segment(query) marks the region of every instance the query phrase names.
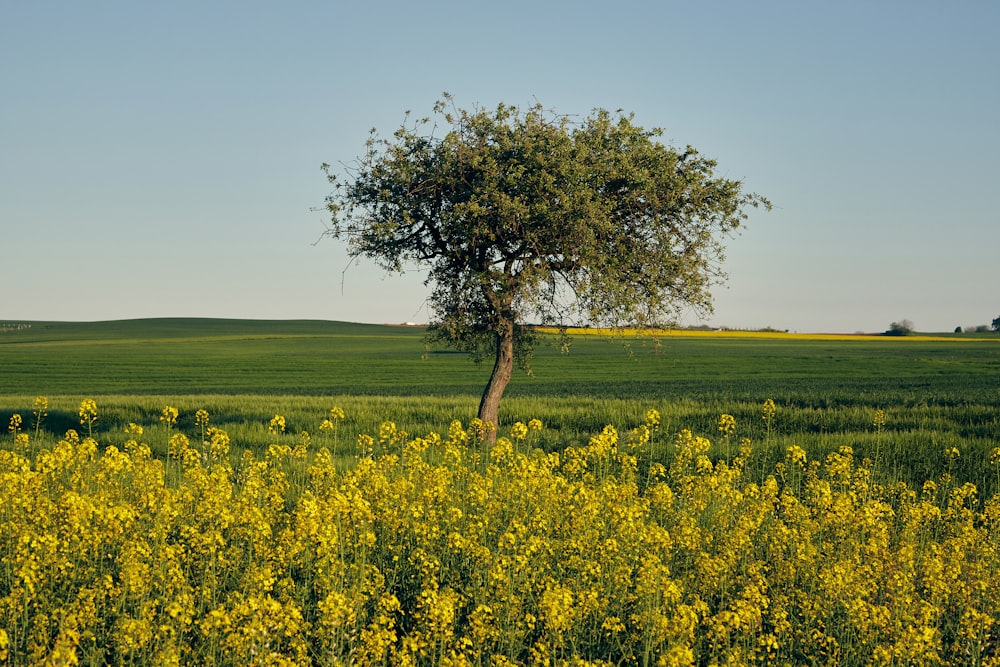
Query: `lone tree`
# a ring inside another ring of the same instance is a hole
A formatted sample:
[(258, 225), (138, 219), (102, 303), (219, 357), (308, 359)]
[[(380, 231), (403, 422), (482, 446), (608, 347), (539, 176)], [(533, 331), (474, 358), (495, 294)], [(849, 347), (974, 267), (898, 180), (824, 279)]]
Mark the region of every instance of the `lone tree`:
[(888, 330), (884, 332), (884, 335), (891, 336), (903, 336), (908, 335), (914, 331), (914, 326), (912, 322), (906, 318), (897, 322), (892, 322)]
[(373, 129), (364, 152), (341, 178), (322, 165), (334, 190), (325, 200), (332, 220), (325, 235), (347, 241), (351, 257), (366, 256), (388, 271), (399, 272), (414, 264), (428, 270), (425, 282), (431, 289), (431, 337), (472, 355), (477, 361), (492, 356), (495, 364), (479, 405), (479, 419), (497, 425), (500, 400), (517, 362), (527, 362), (534, 342), (527, 321), (565, 327), (571, 324), (649, 329), (669, 325), (683, 307), (711, 313), (710, 285), (722, 281), (723, 240), (743, 224), (749, 207), (771, 207), (760, 195), (743, 193), (742, 182), (715, 177), (716, 162), (701, 156), (689, 146), (681, 152), (656, 140), (662, 132), (634, 125), (633, 116), (599, 109), (580, 122), (535, 105), (525, 110), (502, 104), (493, 109), (457, 110), (448, 94), (434, 106), (434, 117), (405, 123), (390, 137), (381, 137)]

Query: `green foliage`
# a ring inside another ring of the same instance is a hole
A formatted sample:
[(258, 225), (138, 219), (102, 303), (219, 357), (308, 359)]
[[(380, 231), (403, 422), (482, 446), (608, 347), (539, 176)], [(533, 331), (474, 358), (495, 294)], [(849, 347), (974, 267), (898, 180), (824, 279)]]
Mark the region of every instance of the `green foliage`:
[(710, 310), (710, 285), (722, 278), (723, 238), (740, 227), (750, 207), (771, 206), (762, 196), (742, 193), (742, 183), (714, 176), (715, 161), (702, 157), (690, 145), (682, 152), (656, 141), (661, 132), (634, 125), (632, 116), (598, 110), (577, 124), (538, 105), (525, 110), (502, 104), (492, 111), (455, 109), (447, 96), (434, 109), (437, 120), (422, 119), (384, 139), (373, 132), (365, 151), (344, 181), (324, 166), (334, 190), (326, 202), (333, 220), (328, 235), (348, 241), (350, 255), (369, 257), (390, 272), (415, 264), (426, 268), (433, 316), (432, 336), (479, 359), (496, 353), (497, 365), (488, 388), (497, 404), (514, 358), (526, 362), (534, 341), (519, 324), (534, 321), (561, 326), (582, 322), (614, 327), (653, 327), (671, 322), (680, 306)]
[(913, 324), (910, 320), (904, 319), (900, 321), (891, 323), (889, 328), (885, 333), (885, 335), (894, 336), (904, 336), (912, 333), (914, 329)]

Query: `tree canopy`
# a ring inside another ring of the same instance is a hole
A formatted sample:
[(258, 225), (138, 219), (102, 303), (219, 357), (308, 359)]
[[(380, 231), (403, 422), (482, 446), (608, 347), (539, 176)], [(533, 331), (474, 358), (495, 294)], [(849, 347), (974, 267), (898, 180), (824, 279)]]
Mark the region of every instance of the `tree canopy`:
[(688, 146), (682, 151), (657, 141), (662, 131), (635, 125), (633, 115), (599, 109), (580, 121), (536, 105), (525, 109), (500, 103), (495, 109), (457, 109), (448, 95), (434, 106), (433, 117), (411, 121), (410, 116), (390, 138), (372, 131), (364, 153), (340, 175), (322, 165), (334, 190), (325, 201), (332, 220), (327, 235), (347, 241), (350, 255), (367, 257), (391, 272), (415, 264), (427, 269), (433, 336), (477, 357), (495, 356), (494, 370), (480, 404), (479, 418), (496, 424), (499, 403), (516, 358), (527, 359), (533, 342), (527, 322), (564, 326), (582, 323), (596, 326), (654, 328), (670, 325), (683, 307), (711, 312), (710, 286), (723, 280), (724, 240), (745, 222), (749, 208), (771, 206), (764, 197), (744, 192), (742, 182), (714, 176), (716, 164)]

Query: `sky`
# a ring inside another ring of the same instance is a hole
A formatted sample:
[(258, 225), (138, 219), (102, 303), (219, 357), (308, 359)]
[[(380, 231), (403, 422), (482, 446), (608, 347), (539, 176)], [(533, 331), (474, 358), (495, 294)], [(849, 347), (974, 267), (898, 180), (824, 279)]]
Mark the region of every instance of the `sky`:
[(699, 320), (692, 312), (685, 324), (814, 332), (880, 331), (905, 318), (922, 332), (991, 323), (1000, 313), (1000, 217), (996, 203), (1000, 148), (1000, 3), (990, 1), (682, 2), (664, 0), (476, 2), (472, 0), (232, 1), (37, 0), (0, 5), (0, 322), (41, 320), (88, 321), (154, 317), (298, 318), (380, 323), (430, 320), (422, 274), (387, 275), (369, 261), (350, 262), (343, 243), (320, 238), (327, 218), (320, 210), (330, 189), (319, 166), (348, 164), (362, 153), (371, 128), (388, 136), (402, 124), (406, 110), (425, 116), (445, 91), (463, 108), (541, 104), (559, 113), (585, 116), (596, 108), (632, 112), (638, 125), (663, 128), (662, 141), (717, 159), (717, 173), (772, 201), (772, 212), (753, 211), (740, 235), (727, 242), (726, 283), (713, 291), (715, 312)]

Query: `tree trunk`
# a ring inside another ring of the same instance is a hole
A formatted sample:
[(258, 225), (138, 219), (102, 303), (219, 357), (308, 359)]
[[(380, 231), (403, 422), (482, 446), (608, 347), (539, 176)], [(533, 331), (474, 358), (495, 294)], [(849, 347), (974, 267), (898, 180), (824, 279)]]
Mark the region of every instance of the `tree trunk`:
[[(490, 423), (495, 427), (499, 426), (498, 414), (501, 398), (512, 376), (514, 361), (514, 325), (512, 320), (503, 324), (502, 332), (497, 334), (496, 359), (492, 373), (483, 394), (479, 407), (478, 416), (482, 421)], [(487, 442), (491, 444), (496, 441), (496, 429), (487, 433)]]

